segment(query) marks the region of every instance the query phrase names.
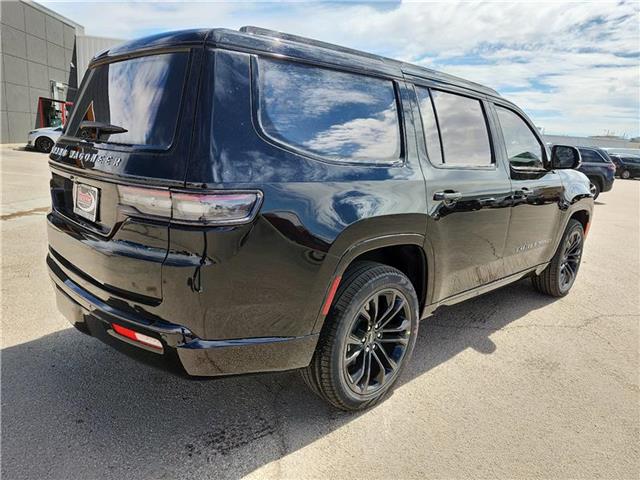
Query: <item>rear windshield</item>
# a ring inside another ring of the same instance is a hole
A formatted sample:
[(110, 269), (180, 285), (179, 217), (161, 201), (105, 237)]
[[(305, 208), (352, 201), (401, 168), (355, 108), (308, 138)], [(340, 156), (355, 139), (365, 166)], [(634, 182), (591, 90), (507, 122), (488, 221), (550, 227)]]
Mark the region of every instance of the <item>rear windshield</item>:
[[(168, 148), (172, 143), (176, 128), (187, 68), (188, 52), (178, 52), (137, 58), (97, 66), (90, 71), (87, 82), (75, 107), (67, 134), (73, 136), (100, 142), (130, 145), (141, 145), (159, 148)], [(82, 121), (93, 122), (91, 128), (81, 127)]]

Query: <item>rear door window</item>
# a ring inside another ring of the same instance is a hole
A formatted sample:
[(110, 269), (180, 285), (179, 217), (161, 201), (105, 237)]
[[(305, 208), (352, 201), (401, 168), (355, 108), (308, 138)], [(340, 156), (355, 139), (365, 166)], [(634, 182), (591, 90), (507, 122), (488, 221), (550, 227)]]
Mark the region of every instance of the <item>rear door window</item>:
[(259, 119), (263, 132), (276, 141), (311, 154), (339, 161), (371, 163), (395, 162), (400, 158), (401, 148), (399, 118), (394, 83), (390, 80), (277, 60), (258, 59), (258, 73)]
[[(179, 114), (189, 55), (186, 51), (130, 59), (96, 66), (90, 72), (87, 83), (75, 108), (68, 132), (70, 136), (82, 137), (101, 142), (130, 145), (141, 145), (166, 150), (171, 144), (174, 137)], [(101, 125), (110, 125), (122, 128), (121, 132), (107, 131), (96, 137), (98, 131), (94, 129), (79, 129), (82, 121), (96, 122)]]
[(482, 105), (480, 100), (464, 96), (432, 89), (431, 93), (439, 127), (445, 165), (458, 166), (488, 166), (493, 163), (487, 123)]

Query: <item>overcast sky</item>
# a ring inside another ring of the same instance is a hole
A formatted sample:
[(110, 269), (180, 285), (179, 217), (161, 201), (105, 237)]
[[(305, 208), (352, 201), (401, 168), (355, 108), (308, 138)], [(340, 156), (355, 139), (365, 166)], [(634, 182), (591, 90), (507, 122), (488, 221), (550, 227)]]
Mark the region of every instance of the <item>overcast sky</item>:
[(226, 27), (236, 29), (243, 25), (255, 25), (310, 37), (408, 61), (464, 77), (490, 86), (522, 107), (545, 132), (551, 134), (597, 135), (606, 132), (629, 137), (640, 136), (640, 2), (618, 2), (568, 3), (552, 2), (518, 3), (457, 2), (435, 3), (387, 2), (313, 3), (199, 2), (170, 3), (158, 2), (60, 2), (40, 1), (45, 5), (84, 26), (86, 34), (128, 39), (168, 30), (199, 27)]

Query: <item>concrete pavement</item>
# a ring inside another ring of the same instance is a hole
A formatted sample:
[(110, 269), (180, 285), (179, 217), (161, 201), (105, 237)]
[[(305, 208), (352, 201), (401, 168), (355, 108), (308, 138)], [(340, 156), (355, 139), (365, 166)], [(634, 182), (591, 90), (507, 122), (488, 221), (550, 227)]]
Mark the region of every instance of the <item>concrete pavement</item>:
[(538, 295), (526, 280), (454, 307), (444, 308), (422, 324), (414, 355), (393, 395), (373, 410), (356, 415), (333, 411), (309, 392), (295, 372), (204, 381), (181, 380), (139, 364), (70, 328), (57, 311), (45, 267), (46, 239), (44, 212), (48, 203), (48, 175), (46, 155), (0, 148), (2, 182), (2, 287), (2, 349), (1, 353), (2, 475), (6, 479), (239, 478), (407, 479), (414, 478), (638, 478), (640, 433), (639, 346), (640, 294), (639, 262), (640, 181), (616, 180), (613, 190), (600, 196), (577, 283), (569, 296), (557, 301)]

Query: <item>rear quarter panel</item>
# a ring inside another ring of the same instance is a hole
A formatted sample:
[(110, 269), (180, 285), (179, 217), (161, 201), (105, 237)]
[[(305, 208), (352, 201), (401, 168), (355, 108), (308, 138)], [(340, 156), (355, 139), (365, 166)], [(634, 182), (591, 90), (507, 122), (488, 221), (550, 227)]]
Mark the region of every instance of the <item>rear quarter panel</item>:
[[(412, 119), (403, 114), (404, 160), (398, 164), (370, 166), (320, 161), (276, 145), (261, 134), (256, 121), (251, 81), (251, 59), (249, 54), (222, 50), (209, 50), (204, 76), (214, 81), (203, 81), (192, 152), (185, 182), (189, 188), (260, 189), (264, 195), (263, 207), (253, 225), (237, 227), (212, 228), (203, 233), (176, 226), (171, 227), (170, 257), (181, 259), (203, 259), (201, 268), (180, 260), (163, 268), (163, 279), (184, 292), (198, 267), (202, 292), (182, 293), (181, 307), (193, 315), (194, 331), (204, 338), (228, 338), (270, 336), (298, 336), (310, 333), (340, 258), (354, 244), (373, 237), (403, 233), (424, 234), (426, 223), (424, 181), (415, 151), (415, 136)], [(399, 93), (403, 95), (404, 84), (399, 83)]]

